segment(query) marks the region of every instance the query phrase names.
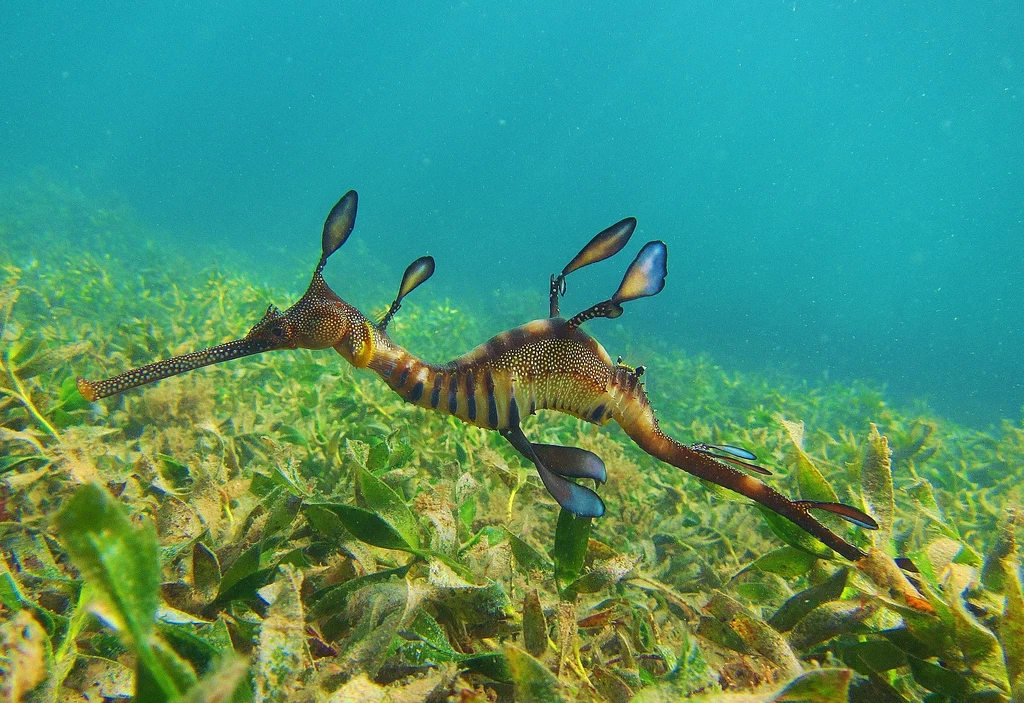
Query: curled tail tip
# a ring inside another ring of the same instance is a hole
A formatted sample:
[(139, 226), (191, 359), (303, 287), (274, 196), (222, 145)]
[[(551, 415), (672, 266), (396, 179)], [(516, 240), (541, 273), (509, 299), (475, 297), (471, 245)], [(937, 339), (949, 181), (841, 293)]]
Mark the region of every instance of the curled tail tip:
[(76, 377), (76, 385), (78, 390), (85, 399), (90, 402), (96, 401), (98, 397), (96, 389), (94, 384), (82, 377)]

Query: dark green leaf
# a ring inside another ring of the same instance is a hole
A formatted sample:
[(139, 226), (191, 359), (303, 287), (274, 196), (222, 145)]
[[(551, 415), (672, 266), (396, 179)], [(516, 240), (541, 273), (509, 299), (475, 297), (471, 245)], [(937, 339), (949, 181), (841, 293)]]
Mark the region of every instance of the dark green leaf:
[(32, 461), (47, 462), (51, 461), (47, 457), (40, 455), (9, 455), (5, 456), (0, 456), (0, 475), (14, 469), (23, 464)]
[(231, 589), (235, 584), (257, 572), (260, 568), (260, 558), (262, 550), (262, 543), (256, 543), (240, 554), (223, 575), (220, 581), (218, 600), (223, 600), (225, 593)]
[(79, 425), (84, 423), (86, 419), (84, 414), (73, 415), (61, 408), (57, 407), (50, 411), (51, 424), (60, 429)]
[(222, 652), (205, 638), (197, 635), (195, 625), (183, 624), (159, 624), (158, 629), (159, 633), (173, 648), (177, 654), (190, 662), (197, 671), (202, 672), (207, 670), (215, 658), (219, 656)]
[(787, 544), (818, 558), (827, 559), (832, 559), (836, 557), (832, 550), (808, 534), (794, 523), (763, 506), (759, 505), (757, 507), (773, 532)]
[(278, 563), (280, 565), (288, 564), (303, 569), (310, 568), (312, 564), (307, 557), (305, 549), (301, 548), (296, 548), (287, 552), (280, 556)]
[(279, 485), (276, 477), (272, 477), (258, 472), (253, 472), (249, 491), (257, 497), (264, 498)]
[(866, 668), (864, 672), (858, 671), (858, 673), (865, 673), (866, 678), (859, 678), (852, 681), (849, 692), (848, 703), (908, 703), (907, 699), (902, 695), (881, 675)]
[(195, 685), (197, 678), (190, 664), (179, 656), (171, 647), (159, 638), (154, 638), (151, 649), (148, 656), (139, 656), (136, 669), (136, 701), (149, 701), (176, 700), (181, 692), (187, 691)]
[(19, 340), (12, 343), (15, 353), (11, 355), (12, 366), (16, 367), (13, 372), (22, 380), (28, 380), (42, 373), (53, 369), (55, 354), (50, 350), (44, 350), (40, 351), (41, 341), (39, 337), (34, 337), (25, 342)]
[(78, 390), (76, 380), (74, 376), (68, 376), (61, 384), (58, 400), (58, 406), (65, 411), (71, 412), (89, 407), (89, 403), (81, 394)]
[(525, 571), (536, 569), (544, 571), (549, 571), (552, 567), (551, 561), (541, 552), (533, 547), (523, 540), (510, 532), (507, 532), (512, 553), (518, 565)]
[(435, 662), (456, 661), (462, 660), (463, 656), (452, 648), (442, 628), (432, 616), (424, 610), (419, 610), (405, 635), (409, 637), (415, 637), (428, 646), (430, 651), (427, 658)]
[(881, 634), (890, 642), (906, 653), (921, 659), (931, 658), (939, 655), (939, 650), (933, 646), (918, 639), (905, 627), (901, 627), (882, 631)]
[(314, 529), (333, 543), (338, 544), (351, 538), (351, 534), (346, 530), (338, 514), (328, 507), (320, 504), (307, 504), (302, 507), (303, 514)]
[(755, 604), (761, 604), (769, 602), (777, 602), (776, 598), (780, 595), (779, 590), (773, 584), (755, 581), (745, 582), (734, 586), (734, 591), (744, 599)]
[(271, 567), (260, 569), (244, 576), (228, 587), (222, 585), (215, 602), (220, 603), (225, 603), (238, 600), (240, 601), (251, 600), (256, 597), (256, 592), (274, 580), (278, 567), (275, 565)]
[(498, 682), (507, 683), (512, 682), (512, 674), (507, 661), (503, 654), (495, 652), (469, 656), (462, 660), (462, 665), (473, 671)]
[(136, 661), (134, 701), (149, 701), (153, 703), (166, 703), (171, 700), (171, 696), (163, 688), (158, 681), (152, 670), (142, 658)]
[(834, 600), (840, 597), (846, 585), (849, 573), (845, 567), (839, 569), (825, 581), (818, 585), (807, 589), (795, 595), (785, 602), (773, 616), (768, 620), (768, 624), (780, 632), (787, 632), (802, 618), (823, 603)]
[(10, 366), (16, 367), (20, 364), (24, 363), (36, 353), (42, 344), (42, 337), (35, 335), (31, 335), (24, 338), (14, 340), (9, 343), (4, 353), (5, 358)]
[(961, 699), (968, 695), (972, 689), (969, 681), (960, 674), (936, 664), (908, 655), (908, 661), (914, 680), (925, 689), (946, 695), (956, 699)]
[(389, 462), (390, 453), (390, 449), (385, 441), (381, 441), (370, 447), (369, 453), (367, 459), (367, 468), (371, 471), (376, 471), (387, 467)]
[(847, 700), (851, 671), (844, 669), (819, 669), (802, 674), (786, 686), (784, 690), (773, 699), (773, 703), (791, 702), (796, 703), (834, 703)]
[(305, 435), (299, 430), (292, 426), (284, 426), (279, 429), (279, 436), (284, 441), (304, 448), (309, 450), (309, 442)]
[(335, 513), (340, 519), (345, 528), (357, 539), (373, 546), (416, 553), (416, 548), (411, 545), (399, 531), (383, 518), (375, 513), (358, 507), (341, 504), (324, 504), (323, 506)]
[(392, 577), (403, 578), (412, 565), (399, 567), (361, 576), (342, 583), (325, 588), (313, 594), (310, 598), (309, 616), (313, 619), (318, 619), (343, 612), (349, 595), (369, 585), (387, 581)]
[(181, 485), (190, 478), (190, 470), (187, 464), (179, 461), (173, 457), (159, 452), (156, 456), (160, 461), (163, 471), (164, 476), (169, 479), (177, 485)]
[(841, 655), (844, 663), (864, 675), (868, 675), (872, 672), (883, 672), (902, 667), (907, 665), (907, 658), (903, 650), (887, 640), (869, 640), (861, 642), (856, 642), (841, 648)]
[(302, 505), (302, 499), (292, 493), (282, 492), (271, 504), (269, 508), (269, 514), (264, 527), (262, 539), (266, 540), (290, 526)]
[(390, 524), (412, 550), (419, 549), (419, 531), (417, 521), (412, 512), (401, 497), (386, 484), (368, 471), (361, 469), (358, 474), (360, 491), (367, 507), (371, 511)]
[(555, 532), (554, 549), (552, 555), (555, 567), (555, 576), (560, 588), (563, 588), (577, 579), (582, 571), (585, 561), (591, 528), (592, 518), (578, 517), (565, 509), (561, 509), (559, 515)]
[(220, 589), (221, 579), (221, 572), (218, 558), (207, 546), (200, 542), (195, 542), (192, 551), (192, 562), (193, 582), (198, 593), (203, 600), (208, 602), (213, 600)]

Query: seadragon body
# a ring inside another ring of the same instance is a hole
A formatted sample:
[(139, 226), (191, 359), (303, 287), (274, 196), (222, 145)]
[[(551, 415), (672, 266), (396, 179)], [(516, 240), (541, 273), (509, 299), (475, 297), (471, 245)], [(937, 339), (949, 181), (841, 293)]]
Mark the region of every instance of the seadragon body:
[(444, 364), (427, 363), (389, 338), (386, 327), (405, 296), (433, 274), (433, 260), (424, 256), (407, 269), (399, 294), (385, 318), (376, 324), (332, 291), (321, 274), (327, 258), (345, 242), (354, 225), (356, 198), (353, 190), (335, 206), (325, 225), (322, 256), (306, 294), (284, 314), (272, 307), (243, 339), (140, 367), (99, 382), (79, 380), (79, 389), (90, 401), (203, 366), (276, 349), (323, 349), (332, 347), (355, 367), (372, 370), (406, 401), (423, 408), (451, 415), (481, 428), (497, 431), (536, 467), (545, 486), (561, 506), (579, 516), (600, 517), (606, 508), (597, 493), (571, 479), (591, 479), (602, 484), (607, 476), (600, 457), (579, 448), (531, 443), (520, 428), (521, 419), (540, 410), (556, 410), (600, 426), (615, 421), (644, 452), (691, 474), (733, 490), (782, 515), (848, 559), (859, 559), (864, 553), (819, 522), (810, 512), (813, 508), (829, 511), (870, 530), (877, 526), (872, 517), (845, 504), (791, 500), (746, 471), (770, 473), (752, 462), (754, 455), (737, 447), (680, 443), (661, 432), (641, 380), (644, 367), (632, 368), (613, 361), (602, 345), (579, 328), (582, 323), (594, 317), (618, 317), (622, 303), (659, 292), (664, 285), (666, 252), (663, 242), (648, 242), (630, 267), (615, 295), (567, 320), (558, 316), (558, 300), (566, 274), (619, 252), (632, 233), (636, 221), (629, 217), (595, 237), (551, 283), (551, 316), (504, 332), (465, 354)]

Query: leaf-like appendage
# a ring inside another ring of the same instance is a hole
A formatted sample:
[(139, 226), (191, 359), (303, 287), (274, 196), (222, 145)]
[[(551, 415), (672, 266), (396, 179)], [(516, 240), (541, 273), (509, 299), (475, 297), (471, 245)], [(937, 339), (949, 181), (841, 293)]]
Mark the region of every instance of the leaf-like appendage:
[(632, 217), (628, 217), (597, 234), (563, 269), (562, 274), (564, 276), (585, 266), (607, 259), (620, 251), (630, 239), (637, 225), (637, 220)]
[(325, 222), (322, 239), (322, 257), (321, 262), (325, 262), (331, 255), (345, 243), (353, 230), (357, 211), (358, 197), (356, 191), (350, 189), (338, 202), (332, 209)]

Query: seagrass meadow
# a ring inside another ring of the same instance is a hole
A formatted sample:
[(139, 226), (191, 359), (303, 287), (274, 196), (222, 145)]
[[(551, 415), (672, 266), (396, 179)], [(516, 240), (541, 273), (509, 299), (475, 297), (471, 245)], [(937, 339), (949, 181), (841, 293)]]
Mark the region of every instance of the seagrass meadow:
[[(855, 564), (842, 559), (785, 520), (650, 458), (617, 431), (548, 412), (523, 421), (533, 438), (592, 450), (607, 463), (606, 516), (592, 521), (559, 511), (533, 470), (496, 435), (406, 404), (377, 379), (328, 352), (280, 352), (215, 366), (90, 405), (76, 390), (75, 376), (102, 377), (161, 358), (216, 344), (246, 331), (270, 301), (296, 300), (310, 266), (296, 261), (294, 283), (270, 289), (243, 265), (183, 256), (119, 209), (40, 181), (4, 194), (0, 238), (0, 692), (3, 701), (363, 701), (577, 701), (609, 702), (726, 701), (888, 702), (1024, 701), (1024, 603), (1018, 547), (1024, 491), (1024, 423), (1008, 420), (986, 432), (960, 426), (919, 407), (895, 407), (873, 384), (799, 381), (734, 372), (680, 349), (646, 356), (648, 392), (665, 431), (681, 439), (748, 446), (776, 473), (767, 481), (802, 500), (843, 501), (874, 515), (881, 529), (868, 533), (825, 515), (823, 521), (869, 554)], [(463, 353), (497, 330), (539, 316), (544, 298), (500, 299), (501, 319), (422, 292), (405, 305), (388, 330), (403, 346), (438, 361)], [(367, 260), (361, 279), (337, 285), (376, 294), (383, 314), (400, 274), (373, 269)]]

